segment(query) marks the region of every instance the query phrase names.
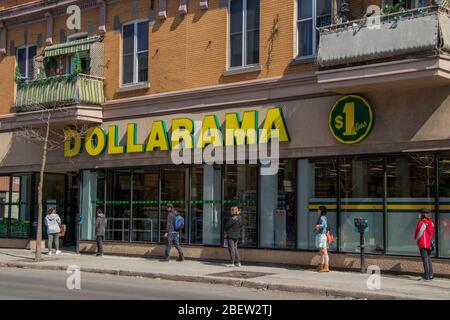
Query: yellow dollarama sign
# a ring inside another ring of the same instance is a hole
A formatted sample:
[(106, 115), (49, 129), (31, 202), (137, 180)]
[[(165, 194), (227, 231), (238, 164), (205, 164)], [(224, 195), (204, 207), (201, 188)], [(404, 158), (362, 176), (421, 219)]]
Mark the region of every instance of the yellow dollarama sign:
[(87, 154), (91, 156), (98, 156), (106, 152), (111, 155), (148, 152), (156, 150), (167, 151), (173, 149), (178, 149), (183, 141), (183, 148), (189, 149), (196, 148), (202, 149), (211, 144), (215, 147), (223, 147), (248, 144), (246, 145), (268, 143), (271, 138), (272, 130), (278, 130), (278, 141), (283, 142), (289, 142), (290, 138), (281, 107), (268, 108), (261, 128), (259, 128), (259, 112), (255, 110), (245, 111), (242, 116), (237, 112), (229, 113), (225, 115), (224, 135), (217, 115), (204, 115), (198, 137), (195, 140), (195, 122), (188, 118), (172, 118), (170, 135), (164, 120), (154, 120), (146, 143), (138, 141), (138, 124), (128, 122), (126, 132), (126, 145), (119, 144), (119, 125), (110, 125), (106, 129), (100, 126), (96, 126), (89, 129), (84, 138), (84, 145), (80, 133), (72, 129), (65, 129), (65, 141), (64, 156), (68, 158), (74, 157), (80, 154), (83, 146)]

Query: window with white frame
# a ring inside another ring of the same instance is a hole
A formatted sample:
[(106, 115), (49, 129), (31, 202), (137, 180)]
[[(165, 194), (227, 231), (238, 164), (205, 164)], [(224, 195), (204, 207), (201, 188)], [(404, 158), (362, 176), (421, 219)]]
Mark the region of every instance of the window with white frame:
[(20, 77), (23, 79), (32, 79), (34, 76), (34, 59), (36, 55), (37, 51), (37, 47), (34, 45), (29, 45), (31, 46), (26, 46), (18, 48), (17, 51), (16, 61), (20, 72)]
[(127, 85), (148, 82), (148, 64), (149, 32), (148, 34), (149, 25), (148, 21), (143, 21), (141, 22), (134, 22), (123, 26), (122, 35), (122, 84)]
[(229, 32), (230, 68), (237, 67), (242, 67), (250, 65), (254, 65), (259, 63), (259, 53), (260, 7), (260, 0), (229, 0), (230, 29)]
[[(90, 68), (90, 56), (89, 51), (81, 51), (83, 52), (78, 52), (79, 58), (80, 56), (81, 68), (82, 69), (81, 73), (85, 74), (89, 74)], [(74, 73), (74, 54), (72, 54), (67, 56), (66, 67), (66, 74), (70, 74)], [(67, 42), (79, 40), (88, 38), (88, 33), (86, 32), (81, 32), (83, 33), (72, 34), (74, 35), (67, 36)]]
[(332, 0), (297, 0), (297, 53), (298, 57), (313, 57), (316, 53), (319, 37), (318, 32), (316, 28), (332, 24), (331, 23), (332, 11)]

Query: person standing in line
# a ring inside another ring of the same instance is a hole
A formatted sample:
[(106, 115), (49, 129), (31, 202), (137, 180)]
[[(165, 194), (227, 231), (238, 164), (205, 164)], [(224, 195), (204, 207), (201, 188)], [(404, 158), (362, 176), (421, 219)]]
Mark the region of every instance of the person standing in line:
[(59, 216), (56, 212), (56, 208), (50, 208), (45, 218), (45, 226), (47, 227), (48, 243), (48, 251), (49, 249), (48, 255), (52, 255), (52, 252), (53, 242), (56, 250), (55, 254), (60, 254), (61, 252), (59, 249), (59, 235), (61, 231), (60, 227), (61, 223), (61, 220)]
[(230, 256), (231, 261), (230, 268), (235, 266), (240, 267), (241, 265), (240, 258), (238, 250), (238, 243), (241, 238), (242, 230), (242, 219), (240, 215), (240, 209), (236, 206), (231, 207), (231, 215), (225, 223), (224, 228), (228, 242), (228, 248)]
[(98, 209), (96, 213), (95, 227), (97, 244), (97, 254), (95, 255), (103, 257), (103, 241), (104, 241), (107, 224), (107, 220), (105, 215), (102, 211), (101, 209)]
[(176, 260), (180, 262), (185, 260), (183, 251), (181, 247), (179, 242), (180, 240), (180, 236), (179, 231), (175, 230), (175, 219), (178, 215), (178, 212), (172, 207), (174, 206), (170, 203), (166, 205), (167, 213), (168, 211), (167, 218), (167, 230), (164, 236), (167, 240), (165, 252), (165, 256), (164, 261), (170, 261), (170, 252), (173, 244), (177, 250), (179, 254), (179, 258)]
[(326, 234), (328, 230), (327, 209), (325, 206), (321, 205), (318, 209), (318, 218), (317, 223), (314, 230), (316, 234), (315, 239), (315, 243), (316, 247), (320, 250), (321, 259), (321, 263), (317, 266), (316, 271), (321, 272), (329, 272), (329, 262), (328, 247), (328, 243)]
[(434, 240), (434, 224), (430, 216), (430, 210), (425, 208), (420, 209), (419, 217), (420, 221), (418, 222), (415, 233), (414, 238), (417, 243), (423, 263), (424, 269), (424, 274), (423, 278), (427, 281), (434, 279), (433, 270), (431, 258), (431, 252), (435, 249)]

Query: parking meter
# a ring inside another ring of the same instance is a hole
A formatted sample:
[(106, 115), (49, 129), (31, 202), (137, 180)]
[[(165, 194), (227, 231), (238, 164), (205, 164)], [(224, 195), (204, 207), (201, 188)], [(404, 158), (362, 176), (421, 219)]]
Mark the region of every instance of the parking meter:
[(355, 218), (354, 221), (355, 231), (359, 233), (360, 235), (360, 246), (361, 273), (365, 273), (365, 255), (364, 251), (365, 247), (365, 243), (364, 234), (368, 232), (369, 230), (368, 219), (359, 217), (361, 218)]

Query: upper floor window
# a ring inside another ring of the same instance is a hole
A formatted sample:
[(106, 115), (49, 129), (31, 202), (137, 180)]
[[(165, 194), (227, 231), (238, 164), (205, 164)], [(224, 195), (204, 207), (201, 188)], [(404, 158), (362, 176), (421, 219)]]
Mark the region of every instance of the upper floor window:
[(316, 28), (331, 24), (332, 10), (331, 0), (298, 0), (297, 7), (297, 53), (298, 57), (311, 57), (315, 55), (318, 43), (319, 35)]
[[(75, 54), (67, 55), (66, 68), (66, 74), (72, 74), (76, 71), (74, 67), (75, 65), (75, 61), (76, 57), (79, 57), (80, 61), (79, 61), (81, 69), (81, 73), (85, 74), (89, 74), (90, 72), (90, 52), (88, 51), (80, 51), (82, 52), (78, 52)], [(84, 33), (79, 33), (68, 36), (67, 35), (67, 40), (68, 42), (73, 41), (80, 40), (88, 38), (88, 33), (86, 32), (82, 32)]]
[(239, 67), (257, 64), (259, 63), (259, 36), (260, 14), (260, 0), (230, 0), (229, 4), (230, 20), (230, 45), (230, 67)]
[(122, 83), (123, 85), (140, 83), (148, 81), (148, 49), (149, 45), (148, 42), (149, 36), (148, 32), (149, 26), (148, 20), (143, 22), (135, 22), (123, 26), (122, 37), (123, 41), (122, 52)]
[(20, 75), (22, 79), (32, 79), (34, 76), (34, 59), (36, 55), (37, 51), (37, 47), (34, 45), (30, 46), (25, 46), (17, 49), (17, 55), (16, 57), (17, 61), (17, 65), (19, 69)]
[(433, 0), (430, 3), (430, 0), (383, 0), (382, 2), (383, 6), (385, 5), (389, 5), (393, 6), (394, 5), (400, 4), (404, 7), (403, 8), (407, 10), (412, 9), (424, 7), (426, 7), (430, 5), (435, 5), (437, 1)]

